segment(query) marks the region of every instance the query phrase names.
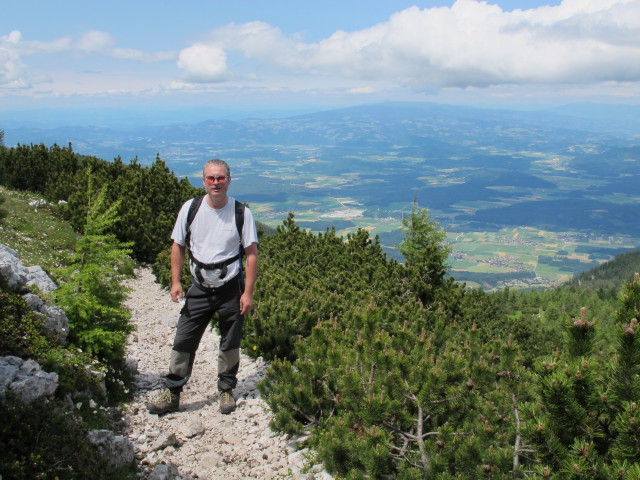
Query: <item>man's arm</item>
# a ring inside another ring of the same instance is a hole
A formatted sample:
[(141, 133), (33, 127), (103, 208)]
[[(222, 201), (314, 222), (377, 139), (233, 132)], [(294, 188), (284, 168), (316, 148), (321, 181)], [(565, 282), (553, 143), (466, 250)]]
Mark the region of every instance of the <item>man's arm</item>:
[(258, 262), (258, 247), (257, 243), (252, 243), (251, 245), (245, 248), (246, 262), (245, 289), (243, 294), (240, 299), (240, 313), (244, 315), (249, 313), (251, 311), (253, 304), (253, 294), (257, 276)]
[(170, 292), (172, 301), (177, 303), (183, 300), (183, 291), (181, 283), (181, 273), (185, 258), (186, 247), (175, 242), (172, 244), (171, 255), (171, 274), (172, 284)]

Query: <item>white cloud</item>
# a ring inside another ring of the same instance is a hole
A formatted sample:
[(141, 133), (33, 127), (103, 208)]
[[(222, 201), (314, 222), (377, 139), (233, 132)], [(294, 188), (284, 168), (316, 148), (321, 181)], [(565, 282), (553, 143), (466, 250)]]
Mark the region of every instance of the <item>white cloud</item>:
[(372, 87), (358, 87), (347, 90), (348, 93), (359, 94), (370, 94), (375, 92), (375, 89)]
[(221, 26), (181, 51), (148, 51), (122, 46), (111, 33), (94, 30), (44, 41), (25, 40), (19, 30), (0, 37), (0, 89), (8, 95), (101, 95), (109, 89), (121, 91), (203, 94), (215, 94), (227, 98), (229, 92), (254, 98), (276, 98), (276, 93), (296, 98), (324, 95), (331, 98), (362, 94), (377, 98), (402, 95), (422, 98), (426, 95), (492, 95), (503, 91), (510, 95), (521, 95), (522, 91), (569, 92), (605, 91), (607, 95), (624, 94), (635, 95), (640, 89), (640, 0), (565, 0), (559, 5), (506, 12), (489, 1), (458, 0), (452, 6), (431, 8), (412, 7), (395, 13), (385, 21), (357, 31), (338, 31), (318, 42), (305, 42), (303, 34), (288, 35), (275, 26), (259, 21)]
[(30, 88), (38, 79), (49, 78), (48, 72), (38, 71), (38, 65), (34, 61), (34, 66), (30, 66), (29, 57), (40, 54), (48, 54), (50, 59), (59, 54), (60, 58), (82, 55), (83, 57), (98, 56), (135, 61), (145, 63), (159, 62), (175, 60), (176, 52), (146, 52), (133, 49), (119, 48), (115, 46), (116, 42), (109, 33), (98, 31), (88, 31), (76, 38), (65, 36), (49, 42), (35, 41), (25, 41), (20, 31), (13, 31), (8, 35), (0, 37), (0, 88)]
[(227, 60), (225, 52), (220, 47), (201, 44), (196, 44), (181, 51), (178, 58), (178, 66), (186, 71), (186, 80), (197, 83), (216, 82), (228, 79)]
[(106, 51), (112, 47), (115, 43), (114, 39), (106, 32), (96, 31), (89, 31), (82, 34), (78, 40), (73, 43), (73, 48), (85, 52), (101, 52)]
[(21, 61), (20, 56), (16, 49), (16, 45), (21, 41), (21, 34), (17, 31), (13, 31), (5, 36), (0, 36), (0, 87), (9, 88), (28, 88), (30, 85), (26, 65)]
[(394, 14), (385, 22), (354, 32), (339, 31), (318, 43), (304, 43), (296, 37), (287, 37), (280, 30), (262, 22), (253, 22), (241, 25), (232, 24), (213, 31), (206, 42), (183, 50), (179, 67), (185, 70), (187, 79), (202, 81), (220, 81), (227, 74), (226, 53), (236, 52), (263, 65), (291, 72), (369, 81), (384, 81), (425, 90), (436, 87), (486, 87), (491, 85), (583, 83), (613, 81), (640, 81), (640, 0), (564, 0), (560, 5), (505, 12), (495, 5), (474, 0), (459, 0), (450, 7), (425, 8), (412, 7)]

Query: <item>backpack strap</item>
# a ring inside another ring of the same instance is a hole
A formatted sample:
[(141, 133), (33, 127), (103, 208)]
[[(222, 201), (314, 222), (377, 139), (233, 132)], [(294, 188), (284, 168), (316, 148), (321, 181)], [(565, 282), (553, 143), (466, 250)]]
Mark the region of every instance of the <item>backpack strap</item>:
[(244, 293), (245, 285), (245, 281), (243, 269), (243, 264), (242, 257), (244, 257), (245, 253), (244, 247), (242, 242), (243, 238), (244, 214), (245, 210), (245, 206), (242, 202), (235, 201), (235, 217), (236, 225), (240, 239), (239, 252), (240, 261), (239, 264), (239, 277), (240, 281), (241, 289)]
[(242, 202), (235, 201), (235, 220), (237, 229), (240, 239), (240, 256), (242, 257), (244, 254), (244, 248), (242, 242), (242, 238), (244, 222), (244, 216), (245, 206)]
[(186, 247), (190, 249), (191, 225), (194, 219), (196, 214), (200, 207), (205, 196), (204, 194), (193, 199), (189, 208), (186, 221), (186, 230), (185, 243)]

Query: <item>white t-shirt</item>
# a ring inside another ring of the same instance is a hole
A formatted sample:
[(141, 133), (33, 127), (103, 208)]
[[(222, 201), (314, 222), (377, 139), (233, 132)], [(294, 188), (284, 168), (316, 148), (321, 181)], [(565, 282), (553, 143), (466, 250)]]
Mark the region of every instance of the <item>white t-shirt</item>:
[[(229, 196), (227, 203), (222, 209), (212, 209), (204, 198), (191, 224), (191, 235), (190, 246), (193, 256), (203, 264), (219, 263), (235, 256), (239, 253), (240, 240), (235, 221), (235, 199)], [(224, 279), (220, 279), (221, 269), (211, 270), (199, 269), (206, 284), (217, 288), (234, 277), (239, 273), (240, 265), (239, 260), (227, 266), (228, 271)], [(185, 247), (186, 235), (186, 222), (189, 208), (193, 200), (188, 200), (181, 208), (171, 235), (172, 240)], [(244, 222), (242, 232), (242, 244), (245, 248), (258, 241), (255, 223), (251, 211), (245, 207), (244, 212)], [(196, 267), (193, 262), (189, 262), (191, 273), (195, 277)]]

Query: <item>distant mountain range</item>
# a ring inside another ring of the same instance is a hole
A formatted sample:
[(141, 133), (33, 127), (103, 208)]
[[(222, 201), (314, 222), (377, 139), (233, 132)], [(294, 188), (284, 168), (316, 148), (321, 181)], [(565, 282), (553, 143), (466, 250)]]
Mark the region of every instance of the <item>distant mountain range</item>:
[[(96, 126), (88, 117), (80, 124), (47, 128), (36, 111), (31, 122), (24, 118), (13, 127), (11, 119), (0, 116), (0, 129), (5, 130), (5, 144), (9, 146), (19, 143), (73, 144), (76, 151), (110, 160), (120, 155), (126, 162), (137, 156), (141, 162), (152, 162), (158, 152), (162, 158), (172, 160), (180, 150), (198, 150), (200, 146), (243, 147), (262, 145), (298, 145), (382, 147), (394, 145), (409, 145), (413, 147), (448, 147), (453, 150), (475, 144), (513, 145), (515, 140), (524, 145), (548, 150), (568, 142), (615, 140), (637, 143), (640, 139), (640, 106), (591, 104), (576, 104), (550, 109), (531, 111), (499, 110), (425, 103), (388, 102), (380, 104), (360, 106), (281, 118), (247, 118), (240, 120), (210, 120), (192, 123), (185, 120), (186, 112), (181, 115), (182, 121), (164, 125), (150, 124), (134, 124), (135, 118), (146, 119), (125, 110), (112, 112), (108, 123), (123, 125), (119, 127)], [(204, 114), (200, 109), (194, 118), (201, 118)]]

